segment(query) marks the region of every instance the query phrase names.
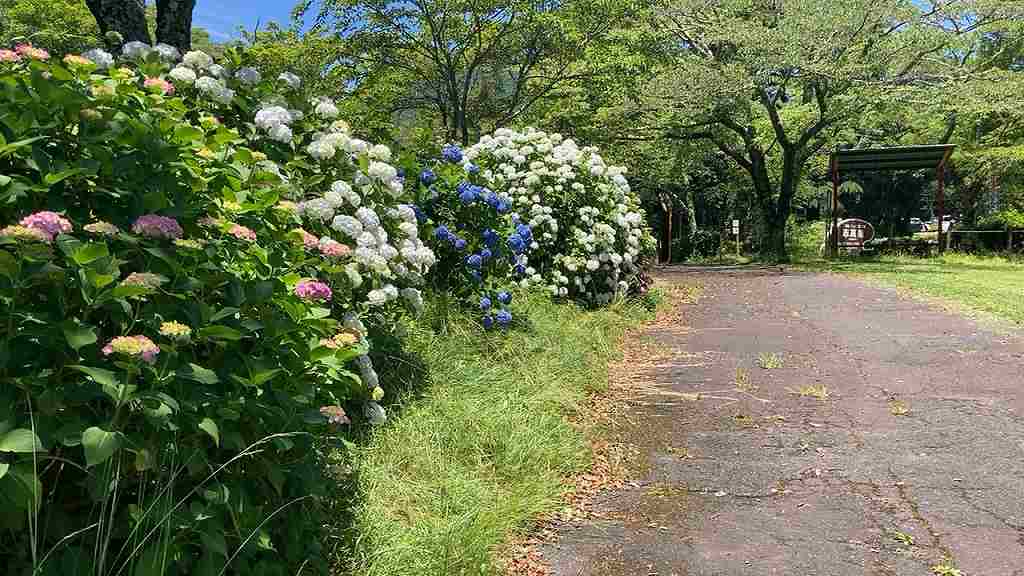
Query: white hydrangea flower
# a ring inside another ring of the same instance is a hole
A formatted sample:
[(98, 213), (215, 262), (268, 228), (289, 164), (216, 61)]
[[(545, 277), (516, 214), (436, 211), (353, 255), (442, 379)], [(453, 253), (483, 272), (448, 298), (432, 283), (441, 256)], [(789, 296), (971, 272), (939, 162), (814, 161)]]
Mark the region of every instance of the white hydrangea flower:
[(211, 64), (206, 68), (206, 72), (211, 76), (222, 79), (226, 77), (227, 72), (225, 68), (221, 65), (217, 64)]
[(289, 112), (285, 108), (278, 106), (269, 106), (259, 110), (255, 116), (254, 122), (260, 129), (269, 130), (275, 126), (283, 124), (286, 125), (292, 123), (292, 118)]
[(122, 48), (122, 56), (127, 59), (134, 60), (143, 60), (152, 51), (152, 47), (148, 44), (140, 41), (132, 41), (125, 44)]
[(397, 170), (389, 164), (383, 162), (371, 161), (368, 168), (367, 172), (369, 176), (383, 183), (391, 183), (397, 176)]
[(293, 133), (290, 127), (284, 124), (279, 124), (272, 127), (268, 130), (268, 137), (273, 140), (284, 143), (291, 143), (293, 139)]
[(321, 99), (315, 108), (315, 113), (322, 118), (329, 119), (333, 119), (338, 116), (340, 112), (333, 102), (328, 99)]
[(364, 410), (364, 414), (372, 425), (381, 425), (385, 423), (387, 419), (386, 412), (378, 403), (372, 401), (366, 403)]
[(351, 216), (342, 214), (335, 217), (332, 222), (331, 227), (336, 230), (346, 235), (350, 238), (354, 239), (360, 236), (363, 231), (363, 224), (357, 219)]
[(187, 67), (181, 66), (177, 66), (168, 72), (168, 76), (173, 82), (181, 84), (194, 85), (197, 80), (197, 76), (193, 70)]
[(92, 48), (81, 55), (93, 62), (99, 70), (104, 70), (114, 65), (114, 59), (113, 55), (100, 48)]
[(259, 83), (261, 79), (261, 75), (258, 70), (252, 67), (245, 67), (238, 70), (235, 75), (236, 78), (243, 83), (251, 85)]
[(214, 63), (212, 57), (204, 52), (196, 50), (187, 52), (182, 59), (184, 65), (195, 70), (208, 70)]
[(389, 162), (392, 156), (392, 152), (388, 146), (382, 144), (378, 144), (369, 149), (369, 156), (373, 159), (378, 160), (381, 162)]
[(308, 154), (315, 159), (321, 161), (333, 158), (336, 152), (335, 148), (328, 143), (322, 140), (316, 140), (309, 144), (306, 149)]
[(285, 71), (278, 76), (278, 80), (282, 81), (284, 83), (290, 88), (294, 90), (299, 89), (302, 83), (301, 78), (297, 75), (289, 71)]
[(154, 51), (158, 53), (160, 57), (164, 62), (173, 63), (181, 59), (181, 53), (176, 47), (163, 43), (159, 43), (154, 46)]

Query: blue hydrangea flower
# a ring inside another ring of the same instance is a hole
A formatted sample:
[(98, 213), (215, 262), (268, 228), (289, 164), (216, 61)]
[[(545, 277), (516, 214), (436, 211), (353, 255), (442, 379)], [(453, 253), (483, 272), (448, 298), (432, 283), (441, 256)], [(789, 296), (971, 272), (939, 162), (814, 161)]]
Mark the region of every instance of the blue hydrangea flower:
[(494, 318), (489, 315), (483, 317), (482, 322), (484, 328), (489, 330), (493, 327), (494, 323)]
[(501, 199), (496, 207), (497, 212), (500, 214), (504, 214), (508, 213), (511, 209), (510, 203), (503, 199)]
[(491, 308), (493, 302), (487, 297), (485, 296), (481, 298), (479, 303), (480, 309), (485, 311)]
[(481, 249), (480, 255), (483, 261), (487, 261), (488, 260), (492, 257), (492, 253), (490, 249), (486, 248), (485, 247), (482, 251)]
[(512, 300), (512, 296), (511, 293), (504, 291), (497, 293), (497, 299), (501, 304), (506, 305), (510, 304)]
[(494, 192), (485, 188), (483, 192), (485, 199), (486, 203), (493, 208), (497, 208), (501, 202), (501, 198)]
[(516, 227), (517, 234), (522, 238), (524, 242), (528, 244), (532, 241), (532, 231), (529, 225), (523, 224), (518, 224)]
[(496, 246), (500, 239), (499, 235), (492, 229), (488, 228), (489, 229), (485, 229), (482, 235), (483, 240), (486, 246), (490, 248), (494, 248)]
[(511, 323), (512, 319), (512, 314), (507, 310), (500, 310), (496, 315), (496, 319), (498, 324), (503, 327), (507, 326)]
[(435, 229), (435, 237), (439, 240), (448, 240), (452, 236), (450, 231), (446, 226), (442, 225)]
[(466, 258), (466, 264), (471, 268), (475, 269), (479, 269), (482, 265), (483, 261), (482, 257), (478, 254), (472, 254)]
[(417, 205), (412, 205), (412, 208), (416, 216), (416, 218), (419, 223), (425, 223), (428, 219), (428, 215)]
[(397, 178), (404, 179), (405, 177), (405, 169), (403, 168), (398, 168), (396, 172), (396, 174)]
[(520, 276), (524, 275), (526, 271), (526, 267), (522, 264), (517, 264), (514, 269), (515, 273)]
[(466, 166), (466, 170), (469, 174), (473, 175), (478, 174), (480, 171), (480, 167), (474, 163), (470, 163)]
[(431, 169), (426, 169), (421, 172), (420, 176), (420, 180), (424, 185), (429, 186), (433, 184), (437, 179), (436, 175)]
[(453, 244), (457, 251), (461, 251), (465, 249), (467, 245), (466, 240), (456, 237)]
[(521, 236), (517, 235), (513, 235), (508, 238), (507, 243), (508, 247), (513, 253), (518, 254), (522, 253), (526, 249), (526, 244), (523, 240)]
[(443, 147), (441, 155), (444, 160), (450, 163), (455, 164), (461, 163), (463, 158), (462, 150), (456, 145), (452, 144), (448, 144)]
[(471, 187), (464, 191), (459, 194), (459, 199), (462, 204), (467, 205), (474, 203), (477, 198), (476, 191)]
[(478, 270), (471, 270), (470, 274), (473, 280), (477, 283), (481, 283), (482, 281), (482, 275), (480, 271)]

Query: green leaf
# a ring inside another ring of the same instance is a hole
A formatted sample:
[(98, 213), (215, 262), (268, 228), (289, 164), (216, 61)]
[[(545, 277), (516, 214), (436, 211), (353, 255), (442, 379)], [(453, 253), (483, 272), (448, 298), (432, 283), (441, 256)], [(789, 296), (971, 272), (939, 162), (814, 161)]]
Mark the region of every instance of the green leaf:
[(219, 429), (216, 423), (209, 418), (204, 418), (198, 425), (199, 428), (208, 434), (214, 439), (217, 446), (219, 447), (220, 442), (219, 435)]
[(115, 373), (105, 369), (79, 365), (71, 365), (69, 368), (82, 372), (90, 376), (96, 382), (104, 386), (109, 386), (118, 387), (120, 383)]
[(0, 175), (0, 187), (4, 187), (9, 184), (12, 180), (13, 179), (9, 176), (4, 175)]
[(0, 438), (0, 452), (26, 453), (41, 452), (46, 451), (37, 435), (32, 430), (21, 428), (9, 431)]
[(205, 136), (203, 131), (187, 124), (179, 124), (174, 131), (174, 138), (180, 142), (186, 143), (202, 139)]
[(110, 432), (97, 427), (90, 427), (83, 432), (82, 437), (82, 443), (85, 453), (87, 467), (92, 467), (102, 463), (109, 459), (112, 455), (120, 449), (121, 445), (121, 440), (119, 434), (115, 432)]
[(19, 268), (18, 262), (15, 257), (5, 250), (0, 250), (0, 275), (2, 275), (12, 279), (17, 276)]
[(183, 378), (204, 384), (211, 385), (220, 382), (217, 374), (213, 371), (193, 363), (190, 363), (187, 368), (178, 369), (177, 374)]
[(108, 246), (104, 243), (87, 243), (75, 249), (71, 256), (72, 260), (78, 264), (83, 266), (109, 255)]
[(93, 328), (73, 320), (68, 320), (63, 323), (62, 328), (66, 339), (68, 343), (73, 349), (77, 351), (83, 347), (94, 343), (98, 340)]
[(59, 172), (49, 173), (44, 176), (43, 181), (45, 185), (50, 186), (76, 175), (86, 171), (81, 168), (71, 168), (73, 169), (64, 170)]
[(0, 463), (0, 479), (2, 479), (7, 473), (10, 467), (10, 464), (6, 463)]
[(199, 332), (200, 337), (218, 340), (236, 341), (241, 340), (243, 336), (242, 333), (235, 329), (227, 326), (219, 325), (204, 327)]

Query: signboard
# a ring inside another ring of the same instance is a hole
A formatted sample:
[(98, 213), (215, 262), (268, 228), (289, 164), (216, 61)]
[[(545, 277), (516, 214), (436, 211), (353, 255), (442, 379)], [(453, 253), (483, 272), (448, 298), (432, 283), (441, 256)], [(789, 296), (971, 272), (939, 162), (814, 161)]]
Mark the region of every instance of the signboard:
[(732, 233), (737, 236), (740, 232), (740, 222), (738, 219), (734, 219), (733, 221), (732, 219)]
[(875, 234), (873, 227), (869, 222), (859, 219), (848, 219), (838, 222), (838, 228), (839, 246), (847, 248), (863, 248), (864, 244), (868, 242), (874, 238)]

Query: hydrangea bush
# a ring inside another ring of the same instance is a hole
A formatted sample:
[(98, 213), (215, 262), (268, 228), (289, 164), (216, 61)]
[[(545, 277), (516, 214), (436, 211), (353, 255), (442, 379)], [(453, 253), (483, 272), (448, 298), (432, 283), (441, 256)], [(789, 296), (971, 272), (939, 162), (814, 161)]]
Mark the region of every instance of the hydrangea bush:
[(482, 183), (511, 200), (516, 216), (533, 231), (531, 249), (521, 284), (542, 286), (554, 295), (600, 305), (606, 304), (618, 295), (626, 294), (640, 287), (644, 262), (654, 250), (654, 241), (646, 225), (638, 197), (631, 190), (623, 168), (607, 165), (594, 147), (581, 148), (571, 139), (531, 128), (521, 132), (502, 128), (465, 151), (462, 163), (479, 171)]
[(0, 325), (0, 525), (0, 550), (10, 573), (187, 574), (285, 574), (326, 568), (316, 531), (317, 496), (329, 492), (317, 447), (360, 406), (360, 418), (383, 421), (382, 390), (370, 359), (365, 316), (384, 321), (401, 306), (419, 309), (423, 301), (416, 287), (434, 262), (387, 150), (352, 137), (329, 100), (306, 98), (295, 77), (263, 78), (233, 51), (222, 65), (204, 54), (128, 43), (119, 60), (100, 49), (59, 60), (28, 46), (0, 53)]
[(472, 165), (464, 165), (462, 150), (450, 144), (442, 150), (441, 158), (419, 172), (417, 216), (430, 227), (429, 240), (438, 260), (429, 277), (429, 284), (439, 298), (457, 297), (465, 307), (479, 308), (481, 323), (485, 329), (509, 327), (513, 318), (510, 308), (512, 279), (524, 277), (528, 252), (533, 241), (531, 228), (519, 220), (512, 210), (512, 198), (487, 188), (478, 169)]

